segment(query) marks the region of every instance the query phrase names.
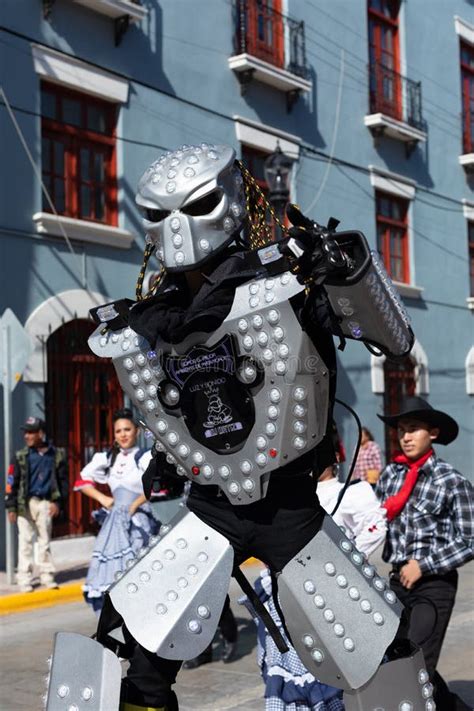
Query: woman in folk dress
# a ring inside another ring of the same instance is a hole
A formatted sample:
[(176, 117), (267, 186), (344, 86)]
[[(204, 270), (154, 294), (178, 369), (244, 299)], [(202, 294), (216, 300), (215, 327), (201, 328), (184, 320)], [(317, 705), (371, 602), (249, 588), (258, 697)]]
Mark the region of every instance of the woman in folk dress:
[[(151, 508), (143, 492), (142, 476), (151, 459), (151, 450), (141, 450), (137, 445), (138, 428), (129, 409), (123, 409), (116, 412), (113, 417), (114, 444), (109, 451), (96, 453), (88, 464), (81, 470), (80, 478), (75, 484), (74, 489), (99, 502), (104, 507), (100, 510), (103, 515), (101, 528), (96, 540), (91, 562), (83, 590), (86, 600), (98, 615), (103, 605), (105, 592), (144, 546), (148, 545), (149, 539), (158, 532), (159, 524), (153, 517)], [(108, 496), (95, 487), (95, 483), (108, 484), (112, 495)]]

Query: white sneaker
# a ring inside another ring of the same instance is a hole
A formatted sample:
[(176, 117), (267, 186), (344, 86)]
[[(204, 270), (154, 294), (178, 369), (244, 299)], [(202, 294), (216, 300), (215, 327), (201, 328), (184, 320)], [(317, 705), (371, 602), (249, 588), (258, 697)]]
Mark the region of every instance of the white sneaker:
[(24, 585), (21, 585), (19, 586), (20, 592), (25, 593), (30, 593), (34, 591), (34, 589), (32, 585), (28, 584)]

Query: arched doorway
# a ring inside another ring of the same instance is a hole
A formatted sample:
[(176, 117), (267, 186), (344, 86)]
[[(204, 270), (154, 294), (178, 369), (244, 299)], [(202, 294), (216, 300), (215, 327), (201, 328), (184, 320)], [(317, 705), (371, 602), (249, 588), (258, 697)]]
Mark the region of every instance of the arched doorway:
[(99, 451), (110, 445), (112, 434), (111, 418), (114, 411), (123, 405), (123, 394), (111, 362), (96, 356), (89, 349), (87, 341), (95, 326), (90, 320), (77, 319), (63, 325), (47, 339), (47, 358), (48, 370), (45, 395), (45, 408), (48, 432), (54, 444), (67, 450), (69, 466), (69, 483), (70, 489), (66, 510), (66, 520), (57, 522), (54, 527), (54, 536), (81, 534), (91, 530), (90, 516), (93, 505), (91, 500), (73, 491), (73, 485), (81, 469), (91, 458), (94, 452)]
[[(394, 361), (387, 358), (384, 363), (384, 379), (385, 383), (384, 398), (384, 413), (389, 414), (395, 414), (400, 411), (401, 397), (415, 395), (416, 389), (416, 374), (415, 370), (416, 364), (415, 360), (408, 356), (400, 361)], [(385, 450), (387, 461), (390, 461), (395, 451), (400, 449), (395, 428), (385, 426)]]

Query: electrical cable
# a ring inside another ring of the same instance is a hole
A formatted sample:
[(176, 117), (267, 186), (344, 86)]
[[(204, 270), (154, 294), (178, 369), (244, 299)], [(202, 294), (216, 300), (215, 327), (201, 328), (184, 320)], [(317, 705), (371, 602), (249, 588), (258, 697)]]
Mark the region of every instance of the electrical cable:
[(51, 197), (44, 183), (40, 169), (37, 166), (31, 153), (23, 133), (19, 125), (3, 88), (0, 85), (0, 94), (3, 99), (5, 105), (9, 116), (16, 131), (23, 148), (26, 154), (37, 179), (52, 211), (58, 220), (58, 225), (61, 233), (72, 255), (79, 263), (79, 271), (82, 271), (82, 263), (79, 256), (74, 250), (65, 230), (64, 226), (60, 220), (59, 216)]
[(330, 152), (325, 171), (321, 184), (313, 200), (303, 211), (307, 215), (317, 203), (323, 191), (328, 178), (331, 167), (334, 157), (335, 148), (338, 132), (341, 106), (343, 82), (344, 76), (344, 64), (345, 66), (344, 50), (341, 49), (339, 82), (335, 113), (334, 126)]
[(339, 404), (349, 411), (355, 419), (358, 429), (358, 437), (352, 458), (351, 465), (343, 487), (340, 492), (338, 498), (336, 505), (330, 515), (334, 516), (345, 494), (350, 483), (351, 479), (359, 452), (362, 436), (362, 425), (360, 419), (354, 409), (336, 397), (335, 402)]

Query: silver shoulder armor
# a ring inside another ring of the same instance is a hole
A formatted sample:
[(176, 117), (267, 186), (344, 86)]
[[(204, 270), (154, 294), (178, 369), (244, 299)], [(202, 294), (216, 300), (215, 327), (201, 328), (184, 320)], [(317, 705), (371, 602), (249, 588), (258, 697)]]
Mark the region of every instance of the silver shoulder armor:
[(218, 484), (233, 504), (247, 504), (265, 497), (271, 471), (289, 463), (316, 446), (325, 434), (329, 397), (329, 377), (327, 368), (307, 334), (303, 331), (289, 300), (304, 290), (291, 273), (287, 272), (272, 278), (256, 279), (237, 288), (231, 312), (214, 334), (195, 334), (177, 346), (158, 341), (154, 348), (129, 328), (107, 333), (100, 326), (89, 340), (91, 349), (98, 355), (112, 358), (122, 387), (142, 414), (143, 421), (156, 438), (158, 448), (167, 452), (168, 461), (176, 465), (178, 473), (202, 484)]
[(332, 308), (340, 323), (340, 327), (345, 337), (363, 341), (377, 348), (386, 355), (398, 357), (407, 355), (413, 346), (414, 338), (408, 315), (396, 289), (387, 273), (379, 254), (369, 249), (363, 233), (335, 233), (334, 238), (353, 265), (352, 275), (348, 278), (332, 279), (324, 284)]
[(122, 617), (128, 630), (143, 647), (167, 659), (186, 660), (197, 656), (212, 642), (227, 594), (234, 559), (233, 550), (228, 540), (184, 508), (169, 523), (161, 527), (158, 541), (154, 541), (151, 548), (140, 551), (139, 557), (134, 564), (110, 590), (112, 604)]
[(293, 644), (304, 665), (320, 681), (347, 690), (360, 688), (374, 675), (397, 631), (402, 607), (394, 593), (335, 523), (327, 514), (319, 532), (284, 568), (278, 579), (278, 589), (281, 606)]

